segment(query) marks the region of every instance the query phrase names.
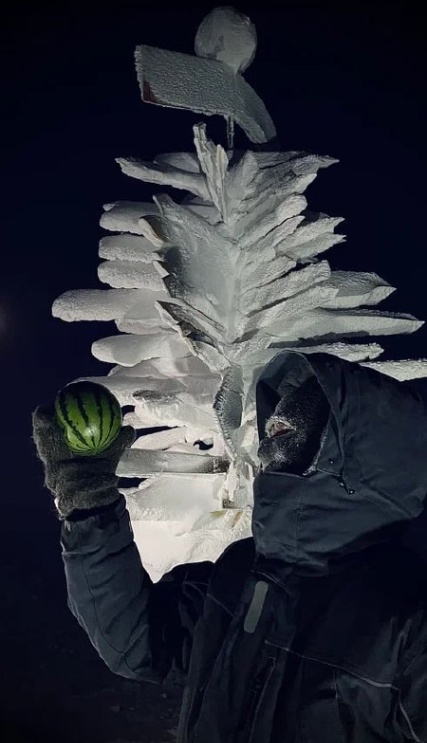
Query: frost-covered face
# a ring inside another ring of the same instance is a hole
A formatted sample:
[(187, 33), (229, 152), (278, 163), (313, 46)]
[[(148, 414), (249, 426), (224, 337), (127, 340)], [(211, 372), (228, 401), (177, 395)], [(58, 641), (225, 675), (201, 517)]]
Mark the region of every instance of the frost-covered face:
[(278, 471), (302, 474), (310, 467), (318, 451), (322, 432), (327, 422), (330, 410), (329, 402), (314, 375), (297, 388), (293, 388), (280, 400), (271, 417), (267, 420), (265, 428), (266, 436), (259, 444), (258, 455), (264, 471)]

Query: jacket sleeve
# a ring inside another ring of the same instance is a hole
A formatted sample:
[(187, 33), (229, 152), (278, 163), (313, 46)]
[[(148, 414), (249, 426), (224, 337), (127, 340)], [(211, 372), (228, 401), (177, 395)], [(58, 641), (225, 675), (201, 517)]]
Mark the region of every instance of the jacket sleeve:
[(142, 564), (134, 539), (124, 497), (120, 496), (119, 501), (102, 512), (76, 521), (67, 520), (63, 523), (61, 535), (62, 554), (65, 570), (69, 607), (100, 656), (113, 672), (130, 679), (161, 683), (172, 668), (183, 675), (187, 672), (195, 625), (203, 611), (205, 596), (213, 562), (204, 562), (178, 566), (154, 584)]
[[(407, 668), (400, 681), (399, 709), (400, 727), (403, 734), (400, 739), (405, 742), (418, 743), (427, 743), (427, 641), (426, 641)], [(423, 632), (424, 636), (427, 640), (427, 633)]]

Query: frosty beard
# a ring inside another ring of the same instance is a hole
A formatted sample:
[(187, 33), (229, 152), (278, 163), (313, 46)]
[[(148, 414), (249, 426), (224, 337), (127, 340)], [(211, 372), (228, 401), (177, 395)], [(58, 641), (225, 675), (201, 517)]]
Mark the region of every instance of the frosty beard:
[[(293, 388), (285, 395), (281, 399), (266, 424), (266, 437), (261, 441), (258, 451), (258, 456), (264, 472), (287, 472), (301, 475), (308, 470), (319, 450), (322, 433), (326, 425), (330, 411), (330, 407), (326, 397), (315, 377), (311, 377), (297, 388)], [(272, 436), (275, 427), (279, 428), (284, 421), (288, 424), (284, 431)]]

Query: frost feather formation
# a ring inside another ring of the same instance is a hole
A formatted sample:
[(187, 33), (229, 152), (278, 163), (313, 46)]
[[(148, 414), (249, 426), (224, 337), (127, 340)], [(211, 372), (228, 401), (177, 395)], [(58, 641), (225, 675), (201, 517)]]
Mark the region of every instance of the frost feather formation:
[[(292, 151), (235, 153), (209, 141), (204, 123), (194, 127), (195, 153), (178, 152), (159, 155), (150, 163), (127, 157), (117, 160), (124, 174), (143, 181), (177, 188), (177, 196), (159, 195), (149, 203), (121, 201), (105, 205), (100, 225), (112, 235), (101, 238), (98, 276), (110, 289), (68, 291), (54, 302), (52, 314), (65, 320), (114, 320), (119, 333), (94, 342), (91, 353), (98, 359), (114, 365), (105, 377), (90, 378), (107, 386), (124, 406), (132, 406), (124, 420), (138, 430), (138, 439), (118, 466), (122, 478), (142, 478), (139, 486), (123, 488), (143, 563), (154, 582), (179, 563), (216, 559), (230, 542), (251, 535), (252, 480), (258, 465), (256, 454), (258, 443), (254, 394), (256, 379), (267, 362), (282, 348), (298, 348), (310, 352), (325, 352), (369, 366), (400, 379), (427, 375), (426, 361), (377, 362), (384, 349), (376, 342), (355, 343), (356, 338), (414, 332), (423, 324), (410, 315), (381, 312), (373, 308), (395, 290), (376, 274), (332, 270), (324, 255), (345, 237), (334, 231), (342, 219), (308, 212), (305, 192), (320, 170), (336, 162), (333, 158)], [(203, 20), (196, 37), (196, 57), (139, 46), (135, 58), (143, 100), (198, 111), (204, 114), (221, 113), (227, 121), (230, 144), (235, 121), (253, 142), (269, 141), (276, 133), (265, 107), (240, 74), (255, 57), (256, 31), (248, 18), (229, 8), (217, 8)], [(187, 73), (185, 90), (177, 86), (177, 65)]]

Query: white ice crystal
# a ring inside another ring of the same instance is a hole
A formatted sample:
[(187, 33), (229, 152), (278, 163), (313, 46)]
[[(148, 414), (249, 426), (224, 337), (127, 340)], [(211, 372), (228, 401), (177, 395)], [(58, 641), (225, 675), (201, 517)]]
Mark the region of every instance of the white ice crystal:
[(229, 7), (220, 7), (212, 10), (200, 24), (195, 41), (196, 56), (162, 50), (144, 45), (138, 46), (135, 52), (137, 75), (143, 101), (154, 104), (190, 110), (206, 115), (221, 115), (226, 119), (230, 146), (233, 140), (234, 121), (241, 127), (252, 142), (263, 143), (275, 138), (276, 130), (265, 105), (241, 74), (249, 65), (254, 58), (257, 41), (255, 27), (247, 16)]
[[(177, 199), (161, 193), (150, 203), (120, 201), (106, 206), (100, 225), (113, 234), (100, 241), (98, 277), (112, 289), (69, 291), (55, 301), (52, 314), (65, 320), (114, 320), (119, 332), (94, 342), (92, 352), (98, 359), (114, 365), (105, 377), (90, 378), (107, 386), (123, 405), (131, 406), (124, 419), (137, 429), (138, 438), (120, 462), (118, 472), (121, 477), (141, 479), (139, 487), (122, 487), (130, 513), (135, 537), (145, 567), (155, 581), (176, 564), (217, 558), (228, 544), (251, 534), (252, 481), (258, 465), (255, 396), (255, 382), (266, 363), (282, 348), (298, 348), (308, 353), (321, 351), (370, 366), (399, 379), (427, 376), (427, 361), (376, 361), (384, 349), (367, 337), (414, 332), (423, 324), (410, 315), (378, 311), (375, 306), (395, 290), (375, 273), (332, 270), (324, 254), (345, 238), (334, 231), (342, 219), (307, 212), (306, 190), (321, 170), (338, 161), (301, 152), (231, 152), (208, 140), (204, 123), (194, 127), (195, 153), (169, 153), (157, 156), (152, 164), (124, 157), (117, 160), (123, 172), (135, 179), (177, 188)], [(191, 58), (194, 64), (220, 64), (214, 55), (212, 16), (195, 48), (212, 59)], [(249, 61), (251, 29), (247, 27), (239, 58), (226, 60), (237, 70)], [(161, 77), (163, 62), (153, 53), (150, 71)], [(146, 47), (139, 49), (138, 70), (147, 63)], [(211, 89), (209, 94), (221, 100), (222, 90)], [(192, 110), (209, 112), (203, 103)], [(202, 97), (195, 86), (190, 95)]]

